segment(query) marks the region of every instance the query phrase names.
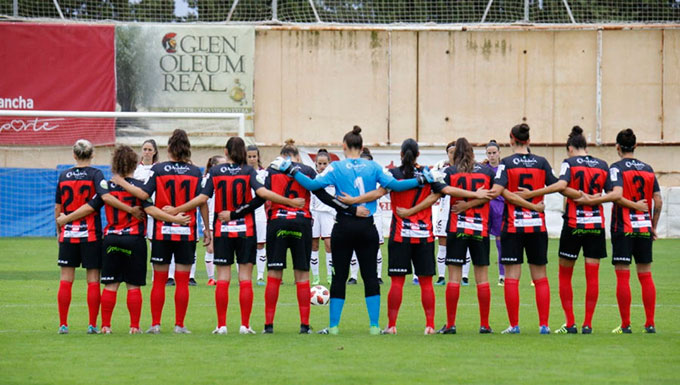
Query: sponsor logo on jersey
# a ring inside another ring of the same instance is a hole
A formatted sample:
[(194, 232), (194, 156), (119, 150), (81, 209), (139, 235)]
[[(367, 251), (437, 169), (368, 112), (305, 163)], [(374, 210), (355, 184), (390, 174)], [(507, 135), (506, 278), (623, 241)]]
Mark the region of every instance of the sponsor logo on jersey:
[(70, 179), (78, 179), (76, 180), (84, 179), (88, 176), (86, 172), (79, 169), (75, 169), (75, 170), (67, 172), (66, 177)]
[(646, 164), (638, 161), (636, 160), (629, 160), (631, 161), (626, 161), (625, 164), (627, 168), (634, 168), (639, 171), (645, 168), (646, 166)]
[(536, 158), (530, 157), (532, 158), (524, 157), (516, 157), (511, 161), (516, 165), (520, 165), (518, 164), (522, 163), (524, 167), (530, 168), (537, 164), (538, 160)]
[(601, 163), (596, 159), (588, 157), (586, 158), (577, 158), (576, 161), (579, 164), (584, 164), (584, 163), (589, 167), (595, 167)]
[(190, 171), (190, 167), (188, 165), (184, 164), (175, 163), (173, 164), (166, 164), (164, 167), (164, 171), (168, 172), (173, 171), (177, 174), (181, 175), (185, 174)]

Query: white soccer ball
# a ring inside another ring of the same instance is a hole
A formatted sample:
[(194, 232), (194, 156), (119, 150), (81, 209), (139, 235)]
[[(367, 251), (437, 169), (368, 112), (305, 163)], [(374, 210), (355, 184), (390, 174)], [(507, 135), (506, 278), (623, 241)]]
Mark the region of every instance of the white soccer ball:
[(329, 290), (325, 287), (321, 285), (315, 285), (310, 290), (310, 301), (312, 305), (318, 305), (322, 306), (328, 304), (330, 300), (330, 294)]

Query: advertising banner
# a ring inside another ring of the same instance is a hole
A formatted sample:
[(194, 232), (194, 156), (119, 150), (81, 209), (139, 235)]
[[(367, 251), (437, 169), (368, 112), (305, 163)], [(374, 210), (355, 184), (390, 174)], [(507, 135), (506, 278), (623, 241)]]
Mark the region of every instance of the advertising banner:
[[(16, 23), (0, 23), (0, 110), (115, 111), (115, 56), (114, 45), (115, 31), (112, 25), (79, 25)], [(13, 118), (0, 116), (0, 145), (71, 145), (81, 137), (99, 145), (113, 144), (115, 140), (115, 125), (113, 119), (61, 118), (39, 117)]]
[[(116, 65), (118, 85), (117, 101), (121, 111), (176, 112), (224, 112), (245, 114), (245, 133), (252, 133), (254, 57), (255, 49), (255, 33), (253, 26), (220, 26), (168, 25), (121, 25), (116, 27)], [(116, 129), (117, 142), (139, 146), (145, 139), (153, 138), (163, 145), (174, 129), (181, 128), (188, 132), (193, 145), (206, 146), (224, 145), (227, 135), (237, 134), (239, 126), (239, 119), (195, 119), (169, 120), (149, 119), (119, 120)]]

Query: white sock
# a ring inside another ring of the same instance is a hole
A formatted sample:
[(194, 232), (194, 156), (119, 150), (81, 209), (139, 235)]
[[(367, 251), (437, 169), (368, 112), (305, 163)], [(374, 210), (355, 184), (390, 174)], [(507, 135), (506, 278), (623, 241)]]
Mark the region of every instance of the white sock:
[(168, 275), (168, 279), (173, 279), (174, 281), (175, 266), (174, 255), (172, 259), (171, 258), (171, 262), (169, 265)]
[(471, 257), (468, 250), (466, 257), (466, 263), (463, 265), (462, 270), (462, 277), (464, 278), (468, 278), (470, 269), (471, 261)]
[(332, 276), (332, 269), (333, 265), (332, 258), (332, 253), (330, 252), (326, 252), (326, 259), (327, 275), (328, 277)]
[(445, 262), (446, 258), (446, 246), (439, 245), (438, 249), (437, 260), (437, 266), (438, 276), (441, 277), (445, 277), (446, 266)]
[(267, 249), (263, 248), (261, 249), (257, 249), (256, 255), (257, 255), (256, 259), (257, 277), (258, 280), (263, 280), (266, 264), (266, 250)]
[(214, 258), (214, 253), (208, 253), (206, 250), (204, 258), (205, 262), (206, 272), (209, 279), (214, 279), (214, 266), (213, 262)]
[(190, 279), (195, 279), (196, 263), (196, 257), (195, 255), (194, 262), (191, 267), (190, 274)]
[(355, 281), (358, 277), (358, 273), (359, 267), (358, 260), (355, 253), (354, 252), (350, 263), (350, 278), (355, 279)]
[(380, 279), (382, 275), (382, 268), (383, 260), (382, 255), (381, 248), (379, 248), (377, 254), (377, 277)]
[(311, 254), (310, 265), (313, 278), (314, 277), (318, 277), (319, 275), (319, 252), (318, 250), (316, 251), (312, 251)]

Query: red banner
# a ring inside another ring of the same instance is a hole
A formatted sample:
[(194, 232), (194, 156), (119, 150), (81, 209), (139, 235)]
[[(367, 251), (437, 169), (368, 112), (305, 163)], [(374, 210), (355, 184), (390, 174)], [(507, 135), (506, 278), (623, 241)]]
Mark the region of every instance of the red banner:
[[(114, 111), (116, 100), (115, 75), (115, 30), (113, 25), (80, 25), (13, 23), (0, 23), (0, 110), (50, 110), (73, 111)], [(71, 145), (78, 139), (83, 138), (100, 145), (115, 143), (115, 123), (113, 119), (36, 117), (14, 118), (0, 116), (0, 144), (37, 145)]]

